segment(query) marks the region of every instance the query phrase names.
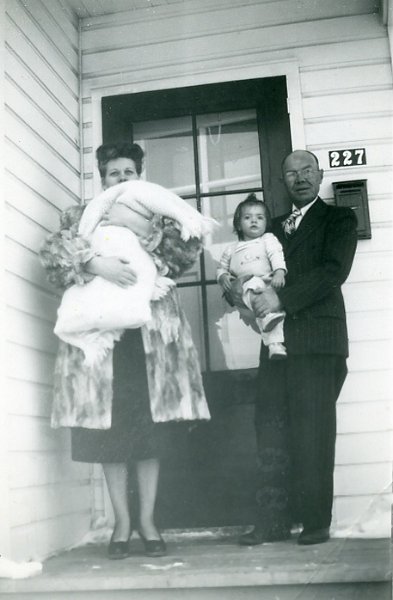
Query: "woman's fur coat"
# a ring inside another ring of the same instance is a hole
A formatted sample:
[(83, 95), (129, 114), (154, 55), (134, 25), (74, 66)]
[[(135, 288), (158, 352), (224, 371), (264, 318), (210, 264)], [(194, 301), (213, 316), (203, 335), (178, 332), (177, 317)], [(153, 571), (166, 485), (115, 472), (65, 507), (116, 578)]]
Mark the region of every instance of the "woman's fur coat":
[[(192, 340), (190, 326), (179, 304), (177, 289), (173, 286), (162, 299), (152, 302), (152, 320), (142, 328), (152, 416), (154, 421), (209, 419), (210, 416), (205, 397), (197, 352)], [(104, 362), (97, 368), (86, 369), (82, 364), (84, 356), (81, 350), (60, 341), (55, 367), (54, 380), (54, 398), (51, 423), (54, 428), (63, 426), (108, 429), (111, 425), (112, 381), (112, 352), (109, 352)], [(82, 284), (93, 277), (84, 271), (84, 264), (94, 256), (87, 240), (77, 234), (78, 225), (83, 208), (73, 207), (62, 214), (60, 229), (45, 240), (40, 253), (41, 261), (47, 272), (49, 281), (57, 287), (64, 289), (75, 283)], [(162, 241), (154, 251), (153, 257), (159, 272), (167, 277), (176, 278), (193, 265), (201, 250), (201, 241), (192, 237), (186, 242), (181, 239), (178, 224), (171, 219), (161, 218), (160, 225), (162, 232)]]

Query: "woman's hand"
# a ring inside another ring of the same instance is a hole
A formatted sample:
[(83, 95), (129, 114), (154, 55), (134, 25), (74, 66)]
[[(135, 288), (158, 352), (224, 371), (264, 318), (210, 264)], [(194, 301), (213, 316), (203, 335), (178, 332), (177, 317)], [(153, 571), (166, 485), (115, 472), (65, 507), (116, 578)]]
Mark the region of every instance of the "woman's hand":
[(151, 233), (152, 226), (150, 220), (152, 216), (152, 213), (141, 207), (141, 212), (138, 212), (121, 203), (115, 203), (108, 212), (103, 217), (101, 224), (107, 226), (111, 225), (125, 227), (129, 229), (139, 236), (146, 237)]
[(109, 281), (124, 288), (136, 283), (137, 279), (135, 272), (129, 267), (129, 263), (127, 260), (117, 257), (106, 257), (98, 256), (91, 259), (85, 266), (86, 270), (91, 274), (100, 276)]

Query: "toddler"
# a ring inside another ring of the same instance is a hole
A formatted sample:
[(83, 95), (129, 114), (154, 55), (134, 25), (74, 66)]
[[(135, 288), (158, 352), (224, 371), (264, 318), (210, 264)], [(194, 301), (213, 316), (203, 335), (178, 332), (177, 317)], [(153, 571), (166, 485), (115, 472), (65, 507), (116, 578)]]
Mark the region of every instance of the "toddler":
[(264, 344), (269, 347), (269, 358), (276, 360), (285, 359), (287, 354), (284, 344), (283, 322), (285, 317), (285, 312), (270, 313), (263, 318), (255, 317), (252, 305), (252, 296), (255, 291), (263, 290), (270, 285), (277, 289), (285, 286), (286, 267), (281, 244), (273, 234), (268, 232), (270, 227), (270, 217), (268, 209), (264, 202), (256, 198), (255, 194), (251, 194), (237, 206), (233, 220), (233, 225), (239, 241), (232, 243), (225, 249), (220, 261), (220, 265), (217, 270), (217, 280), (225, 292), (229, 292), (231, 288), (231, 281), (237, 277), (251, 276), (243, 285), (243, 302), (249, 309), (239, 309), (243, 316), (255, 318)]

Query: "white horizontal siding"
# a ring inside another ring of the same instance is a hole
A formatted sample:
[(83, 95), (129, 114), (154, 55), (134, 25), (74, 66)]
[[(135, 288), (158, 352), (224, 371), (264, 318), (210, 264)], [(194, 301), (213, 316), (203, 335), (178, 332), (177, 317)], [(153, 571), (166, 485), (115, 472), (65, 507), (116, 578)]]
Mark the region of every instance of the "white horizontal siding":
[[(78, 172), (79, 166), (79, 148), (76, 141), (70, 137), (62, 122), (57, 121), (50, 117), (45, 110), (29, 97), (29, 103), (26, 102), (26, 90), (17, 85), (13, 79), (7, 78), (5, 92), (7, 99), (7, 104), (22, 122), (24, 126), (41, 138), (45, 140), (46, 145), (48, 146), (68, 164), (70, 169)], [(25, 141), (24, 141), (24, 149), (26, 152)]]
[(358, 465), (343, 466), (337, 465), (335, 471), (335, 488), (336, 494), (341, 496), (366, 495), (370, 495), (376, 491), (388, 493), (391, 480), (391, 473), (388, 464), (380, 462), (370, 465), (366, 464)]
[[(383, 59), (376, 59), (371, 62), (369, 57), (365, 57), (366, 61), (362, 60), (363, 56), (363, 51), (359, 56), (357, 61), (352, 64), (347, 63), (330, 67), (326, 66), (322, 69), (308, 67), (307, 69), (301, 71), (302, 91), (306, 98), (311, 96), (336, 95), (338, 90), (342, 89), (344, 94), (350, 92), (365, 91), (369, 88), (374, 89), (389, 89), (389, 84), (391, 75), (391, 71), (388, 56)], [(364, 112), (371, 112), (369, 109)]]
[(361, 402), (368, 402), (389, 401), (391, 398), (391, 372), (390, 367), (387, 369), (382, 369), (375, 372), (366, 369), (359, 371), (352, 372), (350, 376), (346, 380), (344, 386), (340, 395), (339, 404), (345, 402), (359, 404), (359, 410)]
[[(323, 98), (323, 117), (325, 120), (341, 118), (341, 119), (367, 115), (370, 106), (373, 106), (373, 111), (379, 114), (390, 114), (392, 109), (393, 93), (392, 89), (372, 89), (370, 90), (360, 90), (356, 94), (350, 93), (334, 93)], [(306, 97), (303, 100), (303, 108), (305, 121), (311, 123), (314, 118), (320, 120), (321, 116), (321, 103), (320, 96)], [(386, 86), (389, 87), (389, 79)], [(385, 156), (388, 160), (389, 155)], [(304, 80), (304, 74), (302, 80)]]
[(17, 54), (10, 51), (7, 59), (9, 80), (15, 87), (20, 88), (32, 99), (34, 106), (34, 99), (39, 98), (44, 89), (46, 94), (45, 113), (48, 121), (56, 124), (59, 134), (70, 139), (75, 143), (78, 143), (79, 133), (79, 128), (76, 113), (72, 114), (62, 102), (62, 96), (58, 97), (52, 87), (49, 88), (42, 76), (41, 70), (37, 74), (31, 71), (25, 63), (21, 60)]
[(7, 106), (6, 114), (7, 130), (7, 139), (29, 156), (35, 158), (42, 168), (51, 165), (51, 176), (55, 178), (63, 187), (71, 190), (75, 196), (78, 196), (79, 190), (79, 173), (76, 166), (64, 160), (61, 154), (46, 141), (46, 139), (40, 137), (40, 133), (33, 129), (11, 108)]
[(73, 482), (65, 481), (58, 484), (52, 482), (46, 485), (26, 487), (14, 489), (11, 496), (12, 514), (12, 526), (17, 527), (47, 520), (52, 520), (65, 515), (71, 515), (77, 513), (83, 513), (89, 505), (90, 486), (89, 477), (85, 481), (81, 480), (77, 485)]
[(337, 533), (343, 537), (347, 536), (360, 537), (386, 537), (386, 532), (391, 528), (391, 494), (382, 490), (377, 494), (350, 496), (340, 496), (336, 497), (334, 508), (334, 521)]
[(389, 399), (379, 401), (374, 400), (361, 403), (351, 403), (339, 402), (338, 407), (338, 434), (370, 432), (389, 431), (391, 425), (392, 413), (391, 404)]
[[(53, 0), (50, 2), (43, 2), (35, 0), (24, 0), (22, 5), (27, 14), (30, 16), (37, 36), (40, 35), (47, 45), (51, 58), (51, 63), (54, 64), (56, 58), (67, 64), (76, 77), (76, 81), (78, 81), (79, 60), (79, 49), (78, 24), (76, 20), (66, 16), (65, 12), (57, 0)], [(74, 77), (71, 83), (72, 88), (76, 85)], [(38, 48), (39, 44), (34, 44)], [(30, 40), (32, 36), (30, 32)]]
[(85, 510), (57, 516), (53, 518), (34, 522), (14, 528), (12, 537), (13, 545), (13, 556), (15, 560), (40, 560), (44, 556), (55, 554), (62, 548), (67, 548), (73, 546), (76, 540), (76, 531), (81, 535), (89, 528), (90, 520), (90, 510)]
[[(387, 279), (390, 279), (390, 270), (391, 258), (388, 246), (386, 249), (376, 250), (373, 252), (367, 252), (366, 250), (357, 254), (352, 269), (349, 280), (350, 283), (355, 283), (375, 281)], [(381, 232), (384, 234), (389, 231), (382, 228)]]
[(43, 290), (38, 287), (32, 285), (24, 279), (9, 272), (6, 279), (6, 293), (9, 305), (19, 310), (36, 316), (51, 323), (55, 322), (57, 308), (59, 304), (59, 297), (50, 291)]
[(7, 357), (6, 355), (7, 371), (10, 378), (17, 379), (28, 382), (50, 385), (53, 380), (54, 356), (52, 354), (22, 345), (11, 342), (7, 343)]
[[(48, 201), (45, 196), (30, 187), (26, 182), (16, 178), (15, 176), (9, 173), (7, 188), (7, 209), (9, 215), (12, 209), (13, 209), (34, 222), (39, 222), (40, 227), (44, 230), (51, 231), (55, 231), (59, 224), (59, 198), (57, 198), (57, 204)], [(64, 197), (64, 205), (70, 202), (69, 197)]]
[(51, 385), (34, 382), (34, 383), (29, 382), (18, 379), (13, 379), (8, 382), (7, 389), (7, 409), (9, 415), (18, 415), (47, 417), (49, 413), (52, 400), (52, 387)]
[(91, 466), (84, 463), (70, 462), (62, 453), (54, 454), (48, 451), (36, 451), (28, 454), (21, 452), (15, 452), (12, 456), (11, 483), (14, 490), (19, 489), (24, 490), (31, 487), (38, 486), (44, 487), (53, 484), (59, 485), (63, 484), (80, 485), (86, 486), (90, 474)]
[(392, 291), (392, 281), (384, 278), (385, 279), (379, 281), (375, 281), (371, 284), (366, 281), (355, 283), (345, 285), (345, 301), (348, 312), (383, 310), (387, 310), (389, 307), (389, 297)]
[(387, 331), (387, 327), (392, 321), (393, 316), (392, 311), (384, 310), (372, 310), (370, 311), (359, 311), (355, 313), (350, 313), (347, 315), (349, 338), (351, 342), (370, 341), (374, 340), (375, 341), (386, 340), (389, 336), (389, 331)]
[(378, 340), (354, 342), (350, 343), (350, 355), (348, 361), (348, 368), (350, 372), (367, 370), (371, 372), (375, 371), (375, 377), (378, 377), (378, 371), (388, 369), (391, 367), (391, 357), (390, 353), (391, 349), (391, 341), (389, 338), (389, 332), (386, 332), (386, 340)]
[[(6, 239), (6, 248), (9, 255), (8, 265), (9, 271), (16, 274), (35, 285), (44, 289), (47, 287), (45, 272), (39, 262), (38, 255), (36, 252), (25, 246), (11, 239)], [(43, 238), (46, 234), (45, 232), (42, 235)]]
[[(384, 463), (388, 469), (391, 462), (392, 443), (390, 431), (385, 430), (374, 432), (367, 432), (339, 434), (337, 438), (337, 451), (336, 464), (339, 466), (356, 465), (361, 464), (370, 466), (369, 471), (371, 472), (375, 463)], [(374, 491), (378, 494), (380, 487), (385, 485), (386, 481), (382, 481), (381, 486), (377, 485)], [(360, 481), (359, 485), (364, 484), (366, 490), (370, 483)]]
[[(373, 523), (366, 509), (380, 493), (385, 484), (385, 474), (391, 461), (391, 416), (389, 412), (391, 393), (391, 346), (387, 324), (391, 321), (392, 179), (392, 77), (388, 38), (377, 11), (378, 3), (371, 1), (305, 1), (278, 0), (274, 2), (193, 0), (145, 9), (95, 17), (82, 21), (83, 117), (86, 198), (93, 196), (94, 147), (101, 125), (93, 120), (98, 116), (94, 94), (105, 95), (204, 83), (218, 81), (238, 79), (244, 70), (254, 66), (253, 76), (258, 77), (259, 68), (271, 64), (270, 73), (274, 75), (274, 65), (282, 61), (294, 61), (299, 69), (304, 131), (307, 147), (316, 153), (325, 172), (321, 193), (328, 201), (333, 199), (332, 182), (354, 179), (367, 179), (372, 231), (372, 240), (360, 240), (353, 269), (344, 288), (350, 340), (349, 374), (339, 401), (338, 414), (336, 525), (348, 526), (354, 514), (360, 511)], [(366, 146), (367, 166), (342, 169), (329, 169), (328, 150)], [(347, 482), (344, 495), (342, 482)]]
[(6, 316), (8, 331), (8, 339), (16, 344), (30, 347), (53, 355), (57, 350), (58, 343), (53, 333), (53, 327), (52, 323), (42, 319), (15, 309), (8, 306)]
[[(20, 185), (29, 188), (37, 195), (43, 197), (48, 204), (48, 208), (55, 206), (62, 209), (79, 200), (79, 188), (75, 194), (68, 181), (64, 184), (55, 177), (50, 165), (42, 164), (37, 155), (30, 156), (24, 149), (19, 147), (10, 141), (6, 146), (6, 167), (8, 174), (18, 181)], [(11, 203), (13, 202), (12, 187), (9, 196), (7, 193), (7, 200)], [(14, 201), (25, 202), (24, 195)], [(71, 179), (75, 180), (74, 175)], [(12, 181), (9, 185), (13, 185)]]
[[(62, 28), (51, 18), (42, 2), (14, 0), (6, 3), (6, 10), (9, 28), (14, 32), (11, 39), (15, 42), (16, 31), (20, 41), (25, 40), (29, 45), (31, 54), (33, 53), (49, 66), (53, 73), (66, 85), (77, 100), (78, 96), (78, 48), (71, 41), (64, 38), (62, 34)], [(20, 46), (12, 44), (15, 51)]]
[[(148, 33), (139, 45), (134, 46), (134, 38), (138, 39), (141, 22), (130, 23), (125, 37), (118, 37), (116, 28), (107, 27), (108, 36), (102, 36), (102, 29), (95, 31), (91, 29), (91, 36), (95, 35), (96, 51), (84, 47), (83, 62), (84, 72), (89, 80), (84, 82), (90, 86), (115, 86), (159, 79), (194, 73), (207, 72), (227, 67), (234, 68), (266, 61), (291, 59), (297, 55), (297, 50), (306, 47), (311, 54), (317, 46), (340, 42), (342, 46), (342, 64), (345, 60), (345, 44), (361, 39), (384, 38), (386, 47), (386, 36), (382, 27), (378, 29), (378, 15), (357, 15), (336, 18), (328, 17), (330, 3), (312, 2), (320, 16), (317, 24), (311, 20), (300, 23), (290, 23), (292, 11), (285, 13), (288, 3), (280, 0), (272, 5), (285, 24), (278, 24), (265, 28), (263, 16), (242, 29), (237, 24), (242, 14), (242, 8), (238, 6), (232, 13), (233, 22), (231, 31), (220, 30), (220, 17), (214, 21), (216, 31), (206, 34), (201, 23), (201, 14), (196, 14), (187, 21), (180, 15), (168, 26), (164, 17), (155, 25), (161, 32), (161, 38)], [(259, 10), (266, 11), (266, 5), (260, 5)], [(354, 7), (357, 3), (351, 2), (346, 7)], [(101, 47), (103, 38), (107, 47)], [(154, 31), (150, 24), (149, 30)], [(385, 76), (384, 83), (388, 81)]]
[[(260, 43), (267, 46), (274, 40), (274, 45), (281, 41), (280, 28), (287, 27), (294, 32), (292, 38), (297, 40), (296, 30), (298, 24), (303, 28), (313, 24), (314, 20), (346, 17), (352, 12), (356, 14), (369, 13), (377, 4), (372, 0), (360, 0), (356, 3), (343, 4), (340, 0), (330, 0), (322, 9), (319, 3), (309, 0), (295, 3), (291, 0), (281, 0), (278, 11), (276, 3), (253, 2), (248, 5), (244, 4), (240, 11), (238, 2), (233, 2), (223, 6), (216, 2), (208, 4), (196, 1), (184, 3), (181, 9), (181, 22), (179, 22), (179, 13), (176, 7), (166, 10), (162, 7), (159, 11), (146, 10), (133, 13), (119, 15), (115, 18), (101, 17), (90, 19), (83, 32), (82, 45), (84, 53), (107, 49), (111, 50), (120, 44), (111, 40), (121, 40), (121, 45), (129, 47), (139, 47), (156, 43), (161, 44), (173, 41), (193, 40), (200, 37), (221, 36), (240, 32), (240, 38), (254, 32), (255, 37), (262, 29), (266, 33)], [(108, 34), (101, 37), (97, 44), (97, 30)], [(273, 39), (275, 27), (278, 31), (277, 39)], [(304, 22), (306, 13), (308, 23)]]
[(78, 23), (62, 6), (59, 0), (7, 0), (5, 14), (6, 42), (4, 95), (5, 99), (6, 237), (6, 315), (7, 333), (6, 360), (8, 380), (4, 401), (8, 414), (6, 432), (2, 432), (8, 444), (9, 498), (11, 519), (9, 523), (12, 557), (22, 559), (45, 556), (78, 541), (90, 524), (90, 468), (86, 465), (80, 468), (72, 466), (67, 432), (51, 430), (49, 422), (55, 355), (58, 343), (52, 331), (59, 299), (58, 292), (50, 287), (38, 257), (39, 248), (45, 236), (57, 228), (59, 212), (66, 207), (80, 201), (80, 179), (79, 36)]
[[(29, 70), (32, 78), (38, 78), (41, 86), (45, 94), (48, 94), (50, 98), (57, 98), (59, 103), (63, 106), (65, 113), (77, 122), (79, 109), (78, 100), (78, 91), (77, 78), (65, 62), (60, 57), (55, 61), (55, 65), (50, 64), (46, 57), (51, 57), (51, 51), (45, 54), (45, 49), (40, 49), (34, 46), (33, 42), (30, 36), (31, 25), (29, 19), (25, 15), (21, 23), (17, 24), (11, 14), (7, 21), (7, 50), (11, 56), (15, 57), (25, 69)], [(9, 5), (14, 8), (18, 2), (7, 1), (7, 10)]]

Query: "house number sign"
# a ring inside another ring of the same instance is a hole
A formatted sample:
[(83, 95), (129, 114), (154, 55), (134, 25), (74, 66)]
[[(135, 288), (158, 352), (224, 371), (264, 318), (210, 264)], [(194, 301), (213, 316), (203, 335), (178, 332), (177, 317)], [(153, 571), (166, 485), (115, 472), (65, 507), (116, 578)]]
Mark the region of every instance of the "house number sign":
[(344, 167), (358, 166), (366, 164), (366, 153), (365, 148), (360, 148), (356, 149), (352, 149), (334, 150), (328, 152), (329, 158), (329, 164), (331, 168)]

